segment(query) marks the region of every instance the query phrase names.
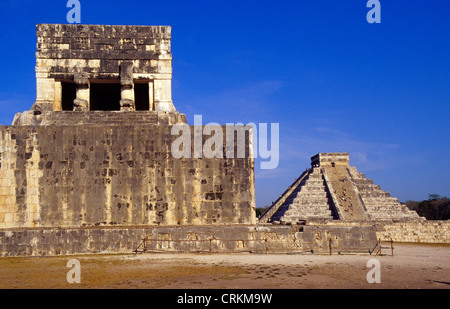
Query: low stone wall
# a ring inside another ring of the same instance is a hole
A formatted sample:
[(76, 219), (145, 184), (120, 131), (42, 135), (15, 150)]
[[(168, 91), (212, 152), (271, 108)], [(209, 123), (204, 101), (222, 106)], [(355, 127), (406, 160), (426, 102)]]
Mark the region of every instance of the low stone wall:
[(330, 254), (330, 245), (333, 254), (356, 252), (369, 254), (375, 248), (377, 240), (374, 227), (336, 226), (295, 226), (231, 225), (229, 226), (184, 226), (154, 227), (97, 227), (75, 228), (35, 228), (0, 230), (0, 256), (6, 257), (15, 256), (52, 256), (57, 255), (131, 253), (135, 250), (151, 252), (207, 252), (214, 253), (223, 252), (232, 253), (241, 252), (264, 253), (315, 253)]
[(392, 240), (396, 242), (434, 243), (450, 243), (450, 220), (442, 221), (444, 220), (427, 220), (425, 221), (413, 221), (378, 224), (376, 225), (377, 237), (382, 240)]

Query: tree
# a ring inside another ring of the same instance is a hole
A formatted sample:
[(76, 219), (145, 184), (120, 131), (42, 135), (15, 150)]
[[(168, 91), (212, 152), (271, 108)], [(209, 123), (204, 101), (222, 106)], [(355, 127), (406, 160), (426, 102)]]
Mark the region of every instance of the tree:
[(419, 201), (407, 201), (406, 205), (409, 209), (414, 210), (419, 214), (417, 215), (424, 217), (428, 220), (446, 220), (450, 219), (450, 200), (446, 197), (442, 197), (437, 194), (429, 194), (429, 199), (418, 202)]
[(438, 194), (429, 194), (429, 199), (427, 200), (432, 201), (441, 199), (440, 195)]
[(260, 218), (259, 217), (271, 206), (265, 205), (267, 206), (261, 207), (256, 208), (256, 217)]

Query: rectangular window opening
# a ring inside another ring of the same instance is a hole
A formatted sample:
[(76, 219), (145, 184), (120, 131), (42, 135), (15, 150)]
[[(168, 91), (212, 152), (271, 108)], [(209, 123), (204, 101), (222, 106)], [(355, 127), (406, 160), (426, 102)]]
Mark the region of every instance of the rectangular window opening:
[(76, 97), (76, 85), (77, 84), (73, 83), (62, 82), (61, 85), (61, 106), (63, 111), (73, 111), (73, 102)]
[(118, 83), (90, 83), (90, 111), (119, 111), (120, 109), (121, 89), (121, 85)]
[(149, 87), (148, 83), (144, 83), (146, 84), (134, 84), (135, 104), (136, 111), (137, 110), (143, 110), (148, 111), (149, 109)]

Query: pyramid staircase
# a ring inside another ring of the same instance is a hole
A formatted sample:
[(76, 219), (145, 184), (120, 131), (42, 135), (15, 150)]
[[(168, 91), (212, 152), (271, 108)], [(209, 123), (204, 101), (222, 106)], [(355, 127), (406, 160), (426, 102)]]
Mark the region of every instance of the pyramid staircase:
[[(320, 168), (313, 168), (308, 170), (302, 179), (292, 191), (280, 205), (270, 218), (270, 222), (279, 222), (285, 224), (296, 224), (301, 221), (314, 220), (333, 220), (335, 216), (330, 206), (330, 196), (327, 191), (323, 175)], [(265, 214), (262, 214), (260, 221), (264, 218)]]

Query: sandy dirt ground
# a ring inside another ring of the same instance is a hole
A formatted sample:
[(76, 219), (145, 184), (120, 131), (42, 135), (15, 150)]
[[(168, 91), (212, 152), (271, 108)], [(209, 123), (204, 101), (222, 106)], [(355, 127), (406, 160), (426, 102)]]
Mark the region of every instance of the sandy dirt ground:
[[(355, 255), (269, 254), (175, 254), (157, 253), (110, 255), (88, 255), (56, 257), (0, 258), (0, 288), (5, 289), (47, 288), (54, 289), (60, 288), (69, 289), (74, 288), (91, 289), (95, 288), (122, 289), (230, 289), (320, 289), (324, 288), (341, 289), (366, 289), (381, 288), (414, 289), (418, 288), (435, 289), (450, 289), (450, 245), (395, 244), (394, 255), (386, 248), (383, 256)], [(67, 283), (67, 273), (71, 268), (67, 267), (67, 261), (75, 258), (80, 262), (81, 283)], [(367, 266), (367, 261), (376, 258), (380, 264), (380, 283), (368, 283), (367, 274), (373, 268)]]

